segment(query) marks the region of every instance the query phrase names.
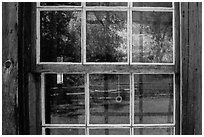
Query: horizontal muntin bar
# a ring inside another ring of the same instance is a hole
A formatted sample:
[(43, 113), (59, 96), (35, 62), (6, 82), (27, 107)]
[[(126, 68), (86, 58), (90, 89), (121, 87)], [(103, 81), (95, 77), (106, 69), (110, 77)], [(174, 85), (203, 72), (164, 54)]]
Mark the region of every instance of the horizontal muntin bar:
[[(133, 63), (133, 62), (129, 64), (128, 62), (84, 62), (83, 65), (175, 65), (175, 63), (144, 63), (146, 62), (142, 63), (135, 63), (137, 62)], [(40, 65), (42, 64), (42, 65), (45, 64), (51, 64), (51, 65), (57, 64), (61, 65), (60, 64), (64, 65), (62, 64), (69, 65), (78, 65), (76, 64), (80, 65), (83, 63), (81, 62), (75, 62), (77, 63), (73, 62), (38, 62), (40, 63), (36, 63)]]
[(42, 127), (86, 127), (86, 125), (84, 124), (42, 124)]
[(176, 125), (174, 124), (133, 124), (132, 127), (142, 127), (140, 128), (145, 127), (145, 128), (148, 127), (173, 127)]
[(166, 127), (173, 127), (176, 125), (174, 124), (133, 124), (132, 126), (129, 124), (88, 124), (87, 126), (85, 125), (81, 125), (73, 124), (75, 125), (71, 124), (73, 125), (69, 124), (46, 124), (42, 125), (42, 127), (47, 128), (87, 128), (85, 127), (90, 128), (94, 127), (99, 128), (131, 128), (131, 127), (135, 128), (133, 127), (137, 128), (142, 127), (140, 128), (144, 127), (146, 128), (150, 127), (148, 128), (155, 127), (163, 128)]
[(158, 7), (131, 7), (130, 9), (133, 11), (152, 11), (165, 12), (173, 12), (174, 10), (174, 8)]
[(75, 10), (80, 11), (82, 11), (82, 7), (78, 6), (77, 7), (75, 6), (69, 6), (71, 7), (65, 6), (56, 6), (58, 7), (52, 6), (48, 6), (44, 7), (38, 7), (37, 9), (40, 11), (77, 11)]
[(128, 11), (129, 9), (129, 7), (121, 6), (116, 6), (118, 7), (114, 6), (116, 7), (112, 6), (109, 7), (105, 6), (88, 6), (90, 7), (85, 7), (83, 8), (87, 11)]
[(103, 65), (129, 65), (129, 63), (127, 62), (85, 62), (82, 64), (87, 65), (97, 64), (95, 65), (99, 64), (100, 66), (100, 64)]
[(41, 64), (43, 65), (44, 64), (49, 64), (47, 65), (51, 64), (49, 65), (53, 64), (57, 64), (61, 65), (59, 64), (72, 65), (82, 65), (82, 62), (75, 62), (77, 63), (73, 62), (40, 62), (36, 64), (42, 65)]
[(74, 6), (47, 6), (43, 7), (38, 7), (36, 8), (40, 11), (73, 11), (78, 10), (82, 11), (84, 7), (85, 11), (128, 11), (130, 9), (132, 11), (142, 11), (163, 12), (173, 12), (174, 10), (174, 8), (170, 8), (158, 7), (130, 7), (132, 8), (126, 7), (120, 7), (122, 6), (114, 7), (106, 7), (96, 6), (90, 7)]
[(87, 128), (85, 127), (89, 128), (93, 128), (91, 127), (96, 128), (132, 128), (130, 127), (135, 128), (153, 128), (151, 127), (160, 128), (171, 127), (175, 127), (175, 124), (133, 124), (132, 126), (129, 124), (88, 124), (87, 127), (84, 123), (84, 125), (80, 124), (45, 124), (41, 126), (44, 128)]

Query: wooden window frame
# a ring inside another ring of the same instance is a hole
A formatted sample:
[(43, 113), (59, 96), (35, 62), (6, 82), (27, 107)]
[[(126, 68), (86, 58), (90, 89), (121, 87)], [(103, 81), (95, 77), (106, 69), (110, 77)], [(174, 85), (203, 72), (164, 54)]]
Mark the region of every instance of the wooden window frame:
[[(124, 63), (95, 63), (85, 62), (83, 55), (87, 55), (84, 52), (86, 51), (83, 46), (86, 40), (83, 38), (81, 38), (82, 44), (81, 43), (82, 49), (81, 53), (82, 58), (81, 63), (59, 62), (39, 62), (39, 40), (38, 35), (39, 37), (39, 31), (36, 31), (39, 29), (39, 25), (37, 25), (39, 22), (39, 11), (43, 10), (39, 8), (31, 14), (35, 17), (32, 22), (35, 22), (31, 25), (36, 26), (37, 29), (33, 28), (33, 33), (32, 34), (38, 41), (33, 40), (33, 42), (36, 47), (32, 47), (32, 72), (36, 73), (41, 74), (41, 99), (43, 99), (42, 93), (44, 93), (43, 88), (43, 84), (44, 75), (48, 73), (53, 73), (57, 74), (62, 73), (68, 74), (69, 73), (75, 74), (77, 73), (81, 74), (82, 73), (86, 73), (85, 78), (89, 74), (94, 73), (111, 74), (115, 73), (119, 74), (122, 73), (126, 73), (130, 74), (131, 78), (136, 74), (147, 74), (151, 71), (151, 74), (174, 74), (174, 105), (175, 105), (174, 110), (174, 117), (174, 134), (181, 134), (181, 110), (180, 97), (181, 99), (180, 76), (181, 71), (180, 68), (180, 13), (179, 8), (180, 8), (178, 3), (174, 3), (173, 10), (174, 8), (173, 15), (173, 32), (174, 38), (173, 36), (174, 41), (173, 52), (173, 63), (131, 63), (131, 55), (132, 47), (133, 46), (129, 46), (128, 56), (129, 55), (128, 63), (122, 64)], [(140, 8), (132, 7), (131, 11), (127, 17), (129, 21), (128, 29), (130, 34), (132, 33), (130, 28), (132, 20), (131, 15), (133, 10), (136, 11), (164, 11), (164, 8), (148, 8), (144, 7)], [(81, 11), (86, 14), (83, 8), (84, 4), (83, 2), (82, 6), (78, 6), (68, 7), (71, 10), (77, 10), (82, 7)], [(60, 9), (63, 10), (67, 9), (67, 6), (59, 6)], [(140, 128), (144, 127), (151, 127), (151, 125), (147, 126), (143, 125), (136, 126)], [(82, 25), (82, 33), (86, 33), (85, 27)], [(83, 17), (87, 15), (82, 14), (82, 23), (83, 25), (85, 21)], [(56, 10), (51, 6), (47, 6), (47, 9), (51, 9)], [(97, 11), (90, 7), (89, 6), (88, 10), (93, 11)], [(107, 8), (100, 7), (99, 10), (107, 10)], [(128, 36), (130, 41), (130, 45), (131, 45), (132, 40), (131, 36)], [(165, 8), (165, 11), (169, 11), (173, 8)], [(86, 134), (88, 134), (90, 128), (87, 128), (88, 130), (85, 130)], [(134, 132), (134, 127), (130, 131), (132, 135)], [(45, 133), (45, 127), (42, 128), (42, 133)], [(130, 2), (127, 7), (132, 6)], [(52, 124), (52, 129), (56, 126)], [(86, 85), (86, 90), (88, 89), (88, 85)], [(69, 127), (75, 127), (75, 124)], [(119, 9), (127, 9), (122, 7)], [(90, 96), (86, 95), (88, 96), (84, 98), (88, 98)], [(37, 3), (37, 7), (40, 5)], [(107, 125), (103, 126), (107, 128)], [(165, 126), (170, 126), (168, 125), (162, 125)], [(43, 112), (43, 107), (41, 112)], [(86, 79), (85, 83), (87, 82)], [(36, 8), (36, 6), (33, 7)], [(117, 9), (118, 12), (118, 6)], [(132, 79), (130, 82), (131, 83)], [(85, 108), (88, 109), (90, 108)], [(161, 125), (163, 124), (158, 124)], [(80, 127), (82, 126), (77, 126)], [(122, 127), (117, 127), (120, 128)]]

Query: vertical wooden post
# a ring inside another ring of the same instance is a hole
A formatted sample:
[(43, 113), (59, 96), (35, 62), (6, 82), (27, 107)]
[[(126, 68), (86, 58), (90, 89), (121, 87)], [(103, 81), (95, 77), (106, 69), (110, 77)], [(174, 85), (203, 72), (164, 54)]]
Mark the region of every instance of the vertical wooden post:
[(188, 3), (182, 3), (181, 5), (182, 23), (182, 44), (181, 42), (182, 50), (182, 134), (202, 134), (202, 123), (201, 125), (202, 119), (202, 100), (201, 91), (202, 93), (201, 84), (201, 51), (202, 47), (201, 40), (202, 42), (201, 35), (202, 37), (201, 29), (202, 31), (201, 20), (201, 8), (202, 3), (199, 3), (192, 2)]
[(18, 4), (16, 3), (9, 3), (3, 2), (2, 5), (2, 16), (3, 14), (2, 21), (2, 72), (2, 134), (5, 135), (11, 135), (18, 134), (18, 123), (17, 118), (18, 120), (17, 109), (18, 105), (17, 103), (18, 95), (17, 97), (18, 89), (18, 41), (18, 37), (17, 33), (18, 29), (18, 20), (17, 22), (18, 14), (17, 16)]

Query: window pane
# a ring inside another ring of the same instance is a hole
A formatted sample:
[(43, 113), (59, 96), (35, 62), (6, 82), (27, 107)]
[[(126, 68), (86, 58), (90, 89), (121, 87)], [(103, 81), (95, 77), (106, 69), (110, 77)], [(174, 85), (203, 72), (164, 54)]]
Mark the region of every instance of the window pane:
[(87, 2), (86, 5), (89, 6), (127, 6), (127, 2)]
[(86, 54), (87, 60), (87, 62), (127, 62), (127, 12), (112, 12), (106, 11), (108, 12), (95, 11), (97, 12), (87, 12), (87, 23), (86, 34), (87, 32), (86, 39), (87, 46), (86, 50), (87, 56)]
[(173, 123), (173, 75), (171, 74), (147, 74), (141, 75), (143, 74), (136, 74), (138, 75), (134, 75), (134, 80), (135, 100), (134, 110), (135, 114), (135, 123), (144, 124), (142, 123), (153, 124)]
[(133, 2), (133, 6), (136, 7), (172, 7), (172, 3), (170, 2)]
[(134, 131), (134, 135), (173, 135), (174, 133), (173, 128), (135, 128)]
[(90, 92), (90, 123), (93, 124), (128, 124), (129, 122), (129, 111), (130, 97), (129, 99), (130, 93), (130, 86), (129, 75), (123, 74), (119, 75), (113, 74), (91, 74), (90, 77), (90, 86), (89, 84)]
[(133, 41), (133, 48), (132, 58), (133, 62), (154, 63), (172, 63), (173, 61), (173, 31), (172, 18), (173, 14), (170, 12), (140, 12), (137, 11), (133, 12), (133, 20), (132, 27), (133, 37), (132, 35)]
[(60, 84), (57, 84), (59, 80), (58, 79), (56, 74), (47, 74), (45, 77), (46, 82), (45, 85), (45, 111), (46, 117), (45, 119), (47, 124), (80, 124), (85, 123), (85, 101), (84, 82), (84, 76), (79, 74), (70, 74), (63, 75), (63, 82), (62, 80)]
[(85, 129), (81, 129), (71, 128), (70, 129), (64, 128), (57, 128), (53, 129), (55, 128), (49, 128), (51, 129), (46, 129), (46, 135), (85, 135)]
[(79, 6), (82, 4), (79, 2), (41, 2), (40, 5), (43, 6)]
[(122, 128), (124, 129), (120, 128), (122, 129), (90, 129), (89, 132), (90, 135), (130, 135), (130, 129), (126, 129)]
[(41, 11), (40, 14), (40, 61), (43, 62), (73, 62), (80, 62), (81, 60), (81, 56), (80, 52), (81, 48), (81, 12), (79, 11)]

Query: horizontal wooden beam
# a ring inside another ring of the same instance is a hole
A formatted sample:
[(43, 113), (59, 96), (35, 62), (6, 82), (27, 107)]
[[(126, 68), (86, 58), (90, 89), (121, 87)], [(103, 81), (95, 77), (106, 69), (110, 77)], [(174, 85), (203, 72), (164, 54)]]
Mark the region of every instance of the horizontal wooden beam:
[(75, 65), (55, 64), (39, 64), (41, 65), (36, 65), (35, 70), (34, 68), (33, 72), (38, 73), (128, 73), (126, 74), (135, 73), (139, 73), (156, 74), (160, 73), (158, 74), (174, 73), (175, 71), (175, 66), (167, 65), (162, 65), (164, 66), (158, 65), (118, 65), (83, 65), (79, 64)]

